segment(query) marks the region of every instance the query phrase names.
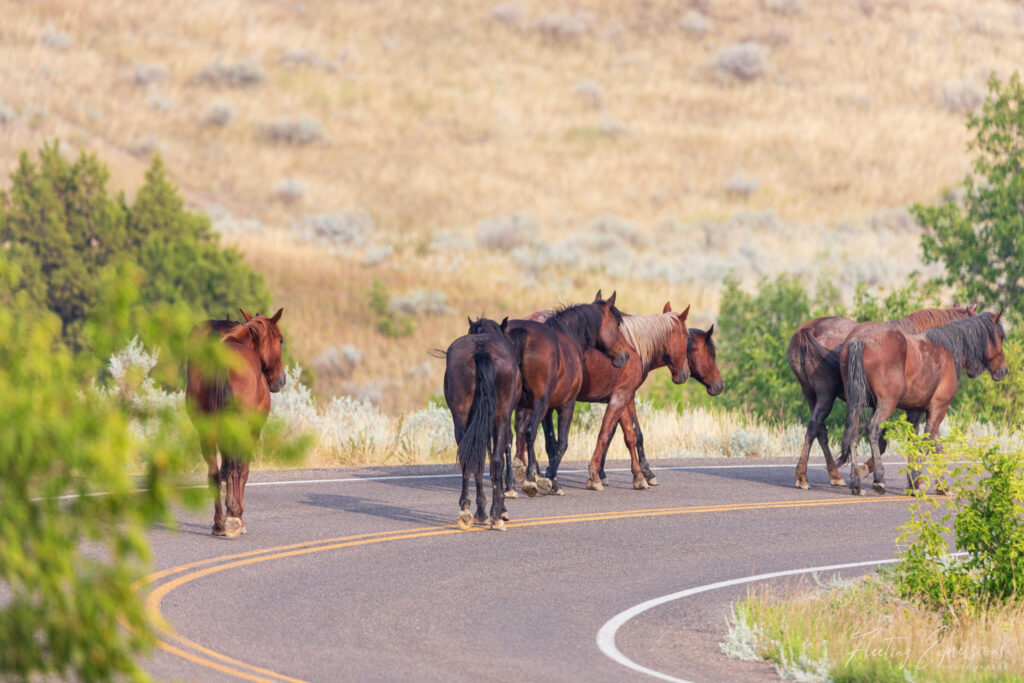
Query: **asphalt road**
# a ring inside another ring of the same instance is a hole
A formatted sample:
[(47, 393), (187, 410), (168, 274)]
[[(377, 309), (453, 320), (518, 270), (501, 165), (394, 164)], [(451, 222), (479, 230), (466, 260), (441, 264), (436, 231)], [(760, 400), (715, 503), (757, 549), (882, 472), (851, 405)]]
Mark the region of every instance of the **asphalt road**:
[[(597, 634), (609, 620), (638, 603), (686, 589), (776, 571), (891, 558), (897, 527), (909, 517), (896, 462), (886, 468), (889, 495), (850, 496), (848, 488), (831, 488), (821, 463), (811, 462), (808, 492), (794, 488), (792, 459), (654, 461), (660, 486), (634, 492), (629, 471), (609, 471), (610, 487), (602, 492), (586, 491), (581, 463), (564, 463), (561, 481), (567, 496), (511, 499), (508, 531), (460, 531), (455, 527), (459, 481), (451, 466), (254, 472), (246, 492), (247, 535), (231, 541), (209, 535), (212, 510), (181, 512), (177, 530), (152, 530), (155, 564), (151, 582), (141, 589), (169, 624), (161, 646), (143, 665), (159, 679), (215, 681), (462, 680), (606, 681), (653, 680), (611, 659), (598, 645)], [(732, 602), (748, 590), (741, 584), (667, 602), (624, 623), (613, 638), (618, 651), (640, 666), (689, 681), (778, 681), (771, 666), (728, 659), (718, 651)], [(842, 573), (851, 576), (872, 570), (860, 567)], [(810, 582), (807, 576), (777, 580)]]

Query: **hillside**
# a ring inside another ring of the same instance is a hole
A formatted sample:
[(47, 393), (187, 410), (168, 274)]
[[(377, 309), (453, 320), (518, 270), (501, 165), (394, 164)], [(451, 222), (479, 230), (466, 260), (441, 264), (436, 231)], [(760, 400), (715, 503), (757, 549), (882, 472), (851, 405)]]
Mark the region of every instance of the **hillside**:
[[(225, 241), (238, 245), (269, 280), (298, 360), (317, 371), (317, 392), (362, 395), (391, 410), (419, 406), (439, 388), (443, 365), (424, 352), (464, 332), (466, 314), (515, 315), (617, 289), (624, 310), (656, 313), (667, 298), (679, 309), (693, 302), (696, 324), (712, 322), (723, 277), (732, 271), (748, 282), (783, 271), (830, 278), (848, 291), (859, 281), (891, 286), (919, 265), (918, 230), (902, 208), (915, 201), (932, 202), (969, 170), (964, 115), (983, 100), (989, 72), (1005, 76), (1024, 62), (1024, 5), (1006, 0), (783, 0), (660, 2), (482, 2), (321, 1), (95, 2), (0, 0), (0, 167), (12, 170), (19, 152), (58, 136), (70, 152), (93, 150), (113, 169), (112, 185), (132, 193), (155, 150), (194, 207), (209, 212)], [(375, 279), (416, 324), (413, 336), (393, 339), (380, 333), (367, 299)]]

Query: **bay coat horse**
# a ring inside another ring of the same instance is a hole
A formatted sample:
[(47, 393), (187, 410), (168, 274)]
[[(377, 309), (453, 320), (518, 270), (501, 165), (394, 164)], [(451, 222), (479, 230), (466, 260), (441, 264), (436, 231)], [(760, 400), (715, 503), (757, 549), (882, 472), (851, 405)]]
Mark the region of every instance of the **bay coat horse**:
[[(521, 378), (515, 350), (499, 326), (498, 331), (466, 335), (454, 340), (445, 352), (444, 396), (452, 415), (455, 439), (458, 445), (457, 460), (462, 472), (462, 485), (458, 523), (461, 529), (470, 529), (473, 523), (490, 525), (492, 529), (503, 530), (508, 517), (504, 501), (504, 458), (511, 439), (511, 416), (521, 392)], [(486, 497), (483, 486), (483, 465), (489, 454), (491, 462), (492, 503), (489, 516), (485, 513)], [(475, 516), (471, 514), (468, 490), (470, 475), (475, 479), (477, 510)]]
[[(232, 538), (247, 532), (243, 521), (244, 491), (254, 447), (270, 410), (272, 392), (279, 392), (286, 382), (286, 376), (281, 357), (283, 338), (277, 324), (283, 312), (283, 307), (270, 317), (259, 315), (251, 316), (241, 310), (245, 322), (223, 321), (206, 321), (193, 328), (194, 343), (203, 343), (214, 334), (219, 335), (227, 356), (226, 366), (214, 367), (190, 357), (187, 369), (186, 410), (199, 434), (201, 447), (215, 501), (212, 534)], [(224, 415), (244, 420), (249, 434), (231, 434), (238, 430), (216, 419)], [(221, 483), (225, 485), (226, 520), (221, 504)], [(218, 468), (217, 451), (221, 454), (222, 464)]]
[[(880, 493), (885, 492), (884, 473), (880, 449), (881, 426), (897, 408), (906, 410), (915, 431), (922, 418), (926, 418), (926, 431), (934, 440), (939, 434), (939, 428), (957, 391), (961, 369), (966, 368), (969, 377), (976, 378), (987, 370), (995, 381), (1003, 380), (1009, 372), (1002, 349), (1005, 332), (1000, 322), (1001, 312), (994, 314), (988, 312), (960, 320), (916, 334), (906, 334), (885, 323), (864, 323), (856, 326), (842, 346), (840, 360), (843, 384), (846, 389), (848, 409), (839, 465), (851, 460), (850, 487), (853, 494), (861, 494), (861, 476), (856, 463), (856, 444), (859, 438), (861, 409), (867, 406), (875, 407), (868, 425), (867, 436), (871, 448), (874, 476), (873, 488)], [(919, 485), (918, 472), (908, 472), (909, 487), (917, 489)]]
[[(844, 482), (830, 450), (825, 422), (837, 398), (845, 400), (839, 360), (841, 346), (858, 323), (846, 317), (833, 316), (814, 319), (801, 326), (792, 337), (787, 350), (787, 360), (800, 385), (811, 414), (795, 472), (796, 488), (809, 489), (806, 476), (807, 464), (813, 442), (817, 439), (824, 455), (831, 486), (842, 486)], [(889, 320), (884, 324), (903, 333), (912, 334), (975, 315), (976, 306), (965, 307), (955, 306), (950, 308), (930, 308), (917, 311), (903, 318)]]

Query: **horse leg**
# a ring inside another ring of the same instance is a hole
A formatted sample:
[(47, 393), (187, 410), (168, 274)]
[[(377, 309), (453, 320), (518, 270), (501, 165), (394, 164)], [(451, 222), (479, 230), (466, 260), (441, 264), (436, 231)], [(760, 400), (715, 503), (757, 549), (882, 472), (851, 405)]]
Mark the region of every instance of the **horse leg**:
[(547, 408), (543, 400), (534, 401), (534, 407), (530, 410), (525, 428), (525, 440), (528, 459), (522, 490), (532, 497), (538, 493), (538, 484), (537, 479), (539, 468), (536, 457), (535, 442), (538, 427), (542, 419), (546, 417)]
[[(502, 494), (497, 509), (499, 519), (506, 522), (509, 518), (505, 500), (508, 496), (508, 491), (515, 492), (509, 481), (511, 474), (509, 467), (511, 435), (511, 426), (508, 420), (504, 420), (498, 431), (498, 440), (495, 451), (502, 453), (503, 460), (500, 464), (499, 471), (505, 479), (501, 483)], [(504, 530), (504, 524), (493, 526), (500, 530)], [(494, 476), (492, 462), (492, 477)]]
[(555, 495), (565, 495), (557, 480), (557, 472), (562, 458), (567, 450), (569, 429), (572, 421), (575, 408), (575, 399), (557, 409), (558, 417), (558, 435), (556, 456), (549, 464), (546, 476), (551, 482), (551, 493)]
[(470, 511), (470, 501), (468, 489), (470, 473), (468, 469), (468, 465), (462, 464), (462, 483), (459, 504), (460, 511), (457, 520), (458, 525), (461, 529), (466, 530), (471, 529), (473, 522), (473, 517)]
[[(608, 449), (607, 446), (601, 455), (598, 475), (603, 486), (608, 486), (608, 483), (605, 470), (606, 459), (607, 457)], [(612, 433), (609, 437), (609, 448), (618, 426), (618, 422), (612, 429)], [(624, 440), (625, 438), (625, 432), (624, 434)], [(620, 422), (622, 421), (620, 417)]]
[(505, 489), (503, 492), (503, 499), (508, 498), (517, 499), (518, 495), (514, 487), (514, 475), (512, 466), (513, 456), (512, 451), (511, 426), (509, 423), (505, 430), (505, 439), (502, 451), (504, 467), (503, 468), (503, 482)]
[[(554, 411), (549, 411), (542, 423), (545, 442), (545, 450), (548, 460), (548, 470), (550, 470), (551, 464), (557, 456), (559, 445), (554, 426)], [(553, 488), (553, 484), (550, 476), (546, 475), (545, 477), (538, 477), (536, 482), (539, 492), (543, 494), (548, 494), (552, 492)]]
[(827, 399), (818, 401), (817, 405), (819, 409), (817, 418), (815, 418), (818, 428), (817, 439), (824, 456), (831, 486), (841, 486), (846, 485), (831, 451), (828, 441), (828, 429), (826, 425), (826, 421), (832, 410), (836, 397), (833, 393)]
[(896, 408), (895, 400), (879, 400), (876, 408), (867, 426), (867, 436), (871, 451), (871, 470), (874, 474), (873, 487), (877, 493), (884, 494), (886, 489), (884, 478), (884, 466), (881, 460), (881, 455), (882, 423), (889, 419)]
[(473, 472), (476, 490), (476, 512), (474, 518), (474, 522), (479, 525), (486, 525), (488, 521), (488, 517), (485, 508), (487, 500), (483, 482), (484, 463), (482, 458)]
[(636, 435), (634, 431), (632, 421), (628, 419), (628, 416), (625, 411), (620, 417), (619, 423), (623, 426), (623, 433), (631, 458), (631, 465), (634, 476), (634, 488), (639, 490), (649, 488), (650, 485), (640, 463), (636, 446)]
[(626, 407), (635, 433), (635, 444), (638, 460), (644, 475), (649, 485), (654, 486), (658, 485), (656, 476), (649, 465), (645, 454), (643, 434), (639, 423), (637, 414), (635, 400)]
[[(526, 423), (529, 419), (527, 409), (517, 408), (515, 411), (515, 457), (512, 466), (515, 481), (520, 482), (524, 481), (526, 473), (526, 464), (525, 459), (526, 445), (525, 435)], [(509, 483), (509, 488), (513, 489), (511, 479)]]
[[(586, 485), (587, 489), (598, 491), (604, 490), (599, 474), (599, 466), (602, 458), (607, 449), (610, 442), (610, 438), (619, 419), (625, 409), (626, 402), (621, 396), (612, 396), (604, 415), (595, 450), (588, 468), (588, 480)], [(645, 479), (642, 485), (638, 485), (637, 477), (644, 479), (637, 463), (630, 463), (634, 476), (634, 488), (649, 488)]]
[[(948, 404), (931, 407), (927, 412), (927, 419), (925, 425), (925, 430), (935, 445), (936, 453), (942, 453), (942, 446), (939, 440), (941, 424), (947, 412)], [(920, 478), (921, 472), (911, 468), (908, 468), (908, 480), (911, 486), (915, 490), (919, 490), (921, 485)], [(936, 493), (940, 494), (944, 494), (946, 490), (945, 482), (936, 482)]]
[(225, 505), (227, 516), (224, 522), (224, 536), (234, 539), (242, 533), (243, 525), (241, 518), (242, 512), (241, 495), (243, 459), (233, 455), (223, 455), (223, 469), (227, 476)]
[(504, 430), (501, 420), (496, 416), (493, 429), (496, 436), (494, 448), (491, 457), (491, 467), (490, 471), (492, 487), (492, 501), (490, 509), (489, 522), (490, 528), (497, 530), (505, 530), (504, 519), (508, 516), (504, 506), (504, 440)]
[(818, 434), (818, 426), (815, 418), (817, 402), (815, 394), (805, 388), (804, 393), (805, 399), (811, 411), (811, 417), (807, 425), (805, 436), (794, 475), (796, 487), (805, 490), (809, 489), (809, 485), (807, 481), (806, 474), (808, 460), (811, 447)]
[(212, 529), (213, 535), (224, 535), (224, 515), (221, 500), (221, 488), (223, 480), (221, 476), (221, 470), (217, 462), (217, 449), (215, 443), (205, 438), (201, 438), (201, 449), (208, 468), (208, 479), (214, 500), (214, 518)]

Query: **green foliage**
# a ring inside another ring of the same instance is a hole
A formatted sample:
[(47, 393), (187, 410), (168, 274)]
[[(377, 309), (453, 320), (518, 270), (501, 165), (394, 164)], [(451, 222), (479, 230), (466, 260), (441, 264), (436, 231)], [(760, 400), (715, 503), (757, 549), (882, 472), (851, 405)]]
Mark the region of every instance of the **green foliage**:
[[(942, 613), (949, 621), (957, 621), (962, 614), (1024, 596), (1024, 454), (989, 443), (973, 444), (957, 431), (941, 441), (941, 451), (929, 437), (914, 434), (908, 422), (886, 422), (887, 439), (899, 443), (900, 452), (907, 454), (910, 471), (926, 469), (911, 506), (911, 520), (902, 526), (896, 542), (909, 544), (895, 573), (898, 585), (905, 598), (915, 600)], [(949, 528), (953, 530), (955, 547), (968, 555), (962, 562), (950, 555), (947, 537)], [(943, 490), (956, 492), (953, 497), (930, 497), (925, 494), (931, 484)]]
[(415, 332), (414, 322), (411, 316), (401, 314), (390, 307), (390, 297), (384, 283), (379, 279), (375, 278), (370, 290), (367, 295), (367, 305), (376, 318), (376, 328), (382, 335), (392, 338), (409, 337)]
[(926, 261), (945, 263), (946, 283), (955, 286), (968, 298), (976, 298), (990, 305), (1006, 306), (1013, 320), (1020, 321), (1024, 312), (1024, 216), (1021, 210), (1021, 199), (1024, 195), (1024, 85), (1015, 72), (1004, 85), (993, 74), (989, 81), (989, 94), (980, 115), (969, 115), (967, 126), (976, 135), (969, 147), (978, 153), (973, 172), (960, 183), (966, 194), (962, 205), (950, 200), (938, 206), (913, 205), (910, 210), (926, 231), (921, 240)]
[(138, 264), (145, 275), (139, 283), (141, 306), (181, 302), (190, 308), (194, 317), (219, 316), (240, 306), (267, 311), (269, 297), (262, 278), (243, 263), (237, 250), (221, 248), (206, 216), (189, 212), (167, 177), (161, 160), (156, 156), (134, 203), (129, 206), (123, 195), (111, 196), (107, 188), (109, 172), (95, 156), (84, 153), (74, 162), (66, 161), (55, 141), (42, 146), (37, 165), (23, 151), (9, 190), (0, 194), (0, 242), (4, 243), (4, 260), (16, 266), (19, 274), (13, 281), (14, 291), (25, 291), (34, 309), (53, 311), (62, 323), (61, 337), (73, 348), (80, 348), (85, 321), (95, 313), (103, 294), (102, 287), (111, 270), (124, 263)]
[[(31, 679), (36, 673), (89, 681), (119, 677), (143, 678), (132, 654), (152, 642), (140, 599), (130, 587), (150, 553), (143, 533), (148, 523), (170, 519), (170, 504), (177, 491), (171, 474), (195, 456), (178, 431), (181, 425), (166, 416), (150, 415), (161, 423), (156, 435), (144, 443), (130, 429), (132, 416), (120, 405), (86, 386), (93, 366), (77, 362), (60, 342), (61, 322), (53, 313), (30, 313), (31, 299), (23, 292), (12, 307), (0, 307), (0, 581), (7, 596), (0, 605), (0, 678)], [(142, 462), (145, 471), (144, 486), (128, 475), (130, 466)], [(0, 280), (6, 286), (16, 274), (10, 264), (0, 262)]]

